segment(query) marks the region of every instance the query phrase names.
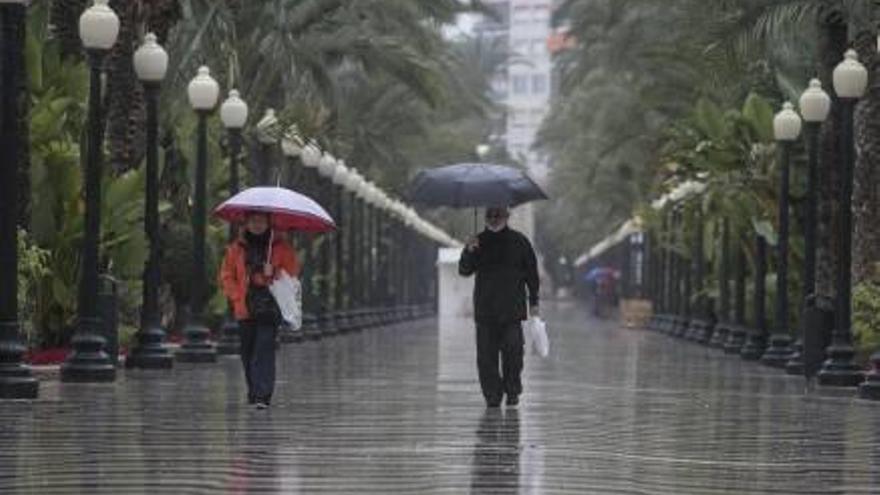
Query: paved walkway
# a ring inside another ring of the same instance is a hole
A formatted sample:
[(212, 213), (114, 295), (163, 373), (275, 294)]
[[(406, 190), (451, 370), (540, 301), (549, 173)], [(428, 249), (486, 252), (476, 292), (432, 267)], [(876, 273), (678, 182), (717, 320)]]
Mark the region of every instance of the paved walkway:
[(703, 348), (642, 331), (624, 330), (590, 319), (580, 309), (562, 304), (545, 308), (554, 345), (550, 359), (527, 358), (526, 392), (520, 410), (485, 411), (476, 383), (472, 327), (467, 320), (413, 323), (282, 348), (277, 399), (271, 411), (257, 412), (245, 405), (238, 360), (229, 357), (217, 365), (179, 365), (171, 372), (124, 372), (113, 385), (43, 384), (39, 402), (0, 402), (0, 494), (366, 493), (459, 494), (473, 493), (570, 494), (813, 494), (880, 493), (880, 404), (855, 400), (852, 393), (804, 395), (802, 380)]

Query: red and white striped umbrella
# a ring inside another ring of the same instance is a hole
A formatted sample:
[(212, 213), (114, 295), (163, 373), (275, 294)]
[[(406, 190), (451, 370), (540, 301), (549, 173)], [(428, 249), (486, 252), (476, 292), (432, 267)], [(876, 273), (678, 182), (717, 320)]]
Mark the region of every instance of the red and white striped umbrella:
[(213, 211), (216, 216), (230, 222), (243, 222), (248, 212), (265, 212), (271, 215), (272, 226), (279, 230), (294, 230), (310, 232), (325, 232), (335, 230), (336, 224), (330, 215), (314, 200), (304, 195), (285, 188), (277, 187), (255, 187), (244, 190), (223, 203)]

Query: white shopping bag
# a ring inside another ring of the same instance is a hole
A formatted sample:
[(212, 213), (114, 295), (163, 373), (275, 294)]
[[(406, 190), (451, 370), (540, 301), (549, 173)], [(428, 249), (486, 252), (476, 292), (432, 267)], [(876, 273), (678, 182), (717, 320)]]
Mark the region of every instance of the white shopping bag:
[(302, 325), (301, 286), (300, 281), (295, 277), (290, 276), (285, 270), (282, 270), (280, 276), (273, 281), (269, 288), (279, 307), (283, 318), (291, 326), (293, 330), (299, 330)]
[(535, 352), (542, 357), (547, 357), (549, 354), (549, 339), (546, 330), (546, 324), (539, 316), (532, 316), (523, 323), (523, 329), (527, 344), (530, 342)]

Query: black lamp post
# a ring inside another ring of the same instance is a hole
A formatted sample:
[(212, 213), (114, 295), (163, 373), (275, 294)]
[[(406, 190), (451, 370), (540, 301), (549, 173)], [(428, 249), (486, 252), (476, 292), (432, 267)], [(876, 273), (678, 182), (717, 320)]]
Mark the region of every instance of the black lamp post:
[[(303, 325), (302, 329), (304, 337), (309, 340), (320, 340), (322, 336), (320, 317), (323, 303), (320, 284), (316, 284), (314, 274), (319, 267), (314, 266), (320, 261), (315, 248), (315, 240), (311, 237), (307, 237), (303, 247), (307, 254), (303, 264), (302, 279), (303, 287)], [(303, 147), (301, 154), (301, 162), (302, 166), (300, 186), (306, 194), (316, 197), (319, 186), (318, 168), (321, 158), (321, 152), (316, 143), (310, 143)]]
[(134, 53), (134, 68), (144, 87), (147, 111), (146, 181), (146, 193), (144, 222), (146, 235), (149, 242), (149, 251), (143, 278), (143, 298), (140, 333), (138, 333), (136, 346), (126, 360), (126, 366), (130, 368), (159, 369), (167, 369), (173, 367), (173, 356), (164, 344), (166, 333), (162, 326), (159, 308), (159, 289), (161, 282), (161, 257), (159, 233), (158, 134), (158, 99), (161, 83), (167, 71), (168, 55), (158, 43), (156, 37), (152, 32), (145, 36), (145, 43)]
[[(336, 335), (338, 331), (334, 313), (337, 305), (334, 295), (332, 275), (333, 253), (330, 244), (334, 241), (333, 234), (326, 234), (319, 254), (321, 275), (321, 295), (319, 319), (319, 324), (322, 332), (327, 335)], [(322, 178), (319, 188), (321, 201), (328, 205), (332, 204), (335, 196), (332, 179), (338, 165), (337, 160), (329, 153), (325, 152), (320, 161), (317, 168), (318, 174)], [(332, 205), (328, 208), (333, 211)]]
[[(227, 131), (229, 163), (229, 193), (231, 197), (237, 194), (240, 189), (239, 162), (242, 148), (242, 130), (247, 121), (249, 109), (246, 103), (240, 97), (240, 93), (233, 88), (221, 106), (220, 111), (221, 120)], [(221, 337), (216, 348), (219, 355), (236, 355), (240, 353), (240, 328), (234, 316), (231, 302), (227, 301), (227, 309), (224, 323), (221, 329)], [(229, 225), (229, 241), (234, 242), (238, 233), (235, 225)]]
[(759, 233), (756, 237), (756, 249), (754, 291), (754, 327), (740, 351), (740, 356), (746, 360), (757, 360), (762, 356), (766, 348), (767, 342), (766, 294), (767, 250), (767, 242)]
[(205, 264), (206, 242), (206, 207), (208, 151), (207, 146), (207, 118), (216, 106), (219, 94), (219, 85), (210, 75), (208, 67), (203, 66), (198, 69), (198, 74), (190, 83), (188, 87), (189, 100), (198, 117), (197, 141), (197, 156), (192, 218), (194, 247), (190, 297), (190, 320), (185, 330), (186, 339), (177, 354), (178, 361), (197, 363), (216, 361), (217, 355), (214, 344), (209, 341), (210, 332), (204, 323), (204, 309), (206, 301), (206, 269)]
[(345, 205), (346, 221), (346, 229), (343, 236), (342, 243), (344, 244), (345, 260), (343, 271), (345, 298), (345, 310), (344, 327), (345, 331), (352, 331), (357, 329), (356, 310), (359, 302), (357, 289), (358, 283), (357, 257), (358, 227), (359, 220), (357, 208), (357, 200), (355, 194), (359, 181), (359, 173), (352, 168), (345, 177), (339, 180), (342, 186), (340, 193)]
[(349, 228), (348, 224), (349, 214), (344, 203), (346, 196), (345, 187), (350, 171), (341, 160), (337, 165), (332, 177), (333, 191), (335, 198), (333, 202), (335, 207), (333, 213), (338, 229), (333, 236), (335, 261), (334, 266), (335, 285), (334, 296), (335, 305), (334, 310), (334, 325), (338, 332), (344, 332), (348, 330), (346, 315), (348, 304), (346, 300), (346, 286), (348, 282), (346, 275), (346, 239), (349, 234)]
[(852, 300), (851, 295), (852, 289), (851, 254), (853, 217), (852, 209), (853, 173), (855, 158), (853, 116), (856, 103), (863, 95), (867, 87), (868, 77), (867, 70), (858, 60), (855, 50), (848, 50), (842, 63), (838, 65), (834, 72), (834, 87), (842, 107), (842, 128), (841, 141), (843, 172), (841, 178), (840, 197), (837, 238), (839, 242), (839, 258), (836, 287), (837, 293), (837, 302), (835, 310), (835, 325), (832, 345), (827, 351), (827, 359), (818, 375), (818, 380), (821, 385), (836, 386), (856, 386), (864, 379), (860, 367), (853, 362), (855, 352), (852, 345)]
[(777, 249), (777, 267), (775, 311), (775, 332), (770, 338), (770, 344), (761, 358), (762, 363), (773, 367), (784, 368), (793, 352), (792, 343), (788, 326), (788, 277), (789, 221), (790, 158), (792, 145), (800, 135), (803, 122), (790, 102), (786, 102), (782, 110), (774, 117), (774, 136), (780, 147), (781, 156), (780, 165), (780, 188), (778, 202), (779, 227)]
[(0, 164), (0, 399), (35, 399), (38, 395), (39, 383), (32, 375), (30, 367), (21, 360), (26, 348), (21, 344), (18, 308), (18, 232), (17, 219), (20, 151), (23, 144), (23, 131), (21, 127), (22, 91), (25, 67), (20, 64), (25, 41), (26, 17), (26, 1), (0, 2), (0, 58), (0, 134), (0, 147), (3, 151), (3, 160)]
[(719, 291), (719, 300), (717, 320), (714, 333), (709, 345), (715, 348), (723, 348), (729, 334), (730, 328), (730, 296), (729, 263), (730, 228), (728, 219), (724, 219), (721, 226), (720, 251), (720, 257), (718, 267)]
[(374, 184), (370, 184), (369, 190), (366, 198), (369, 204), (369, 250), (368, 257), (369, 263), (368, 267), (370, 320), (370, 325), (377, 326), (381, 324), (378, 307), (380, 300), (378, 292), (379, 286), (378, 257), (379, 257), (379, 243), (378, 220), (381, 213), (380, 207), (382, 199), (381, 191)]
[(741, 245), (740, 238), (737, 234), (736, 251), (736, 256), (734, 280), (734, 308), (733, 325), (729, 332), (728, 338), (724, 345), (724, 351), (728, 354), (739, 354), (746, 341), (746, 333), (745, 329), (746, 319), (746, 255)]
[(73, 350), (61, 368), (61, 380), (68, 382), (107, 382), (115, 380), (116, 371), (112, 360), (105, 351), (106, 342), (97, 302), (99, 274), (99, 257), (102, 171), (103, 165), (103, 127), (101, 77), (104, 58), (115, 43), (119, 32), (119, 19), (108, 5), (108, 0), (95, 0), (93, 6), (86, 10), (80, 18), (80, 36), (87, 51), (90, 69), (90, 90), (88, 112), (88, 135), (85, 159), (85, 237), (82, 244), (80, 281), (78, 299), (78, 318), (76, 332), (72, 342)]
[(820, 322), (822, 318), (814, 318), (809, 314), (815, 307), (816, 253), (817, 249), (816, 232), (818, 200), (818, 169), (819, 135), (821, 124), (827, 119), (831, 106), (831, 98), (822, 88), (821, 82), (817, 79), (812, 79), (808, 88), (800, 98), (800, 110), (805, 123), (808, 158), (808, 180), (805, 207), (805, 221), (804, 230), (805, 256), (803, 268), (803, 299), (800, 337), (795, 346), (796, 351), (785, 367), (788, 374), (802, 374), (807, 371), (804, 366), (805, 343), (812, 344), (812, 339), (806, 337), (808, 320), (811, 325)]

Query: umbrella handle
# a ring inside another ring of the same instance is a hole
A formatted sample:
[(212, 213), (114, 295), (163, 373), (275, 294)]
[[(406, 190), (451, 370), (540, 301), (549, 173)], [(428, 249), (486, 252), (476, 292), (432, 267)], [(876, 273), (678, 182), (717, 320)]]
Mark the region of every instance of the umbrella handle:
[(267, 259), (267, 263), (271, 264), (273, 247), (274, 243), (274, 237), (275, 231), (271, 226), (271, 221), (270, 223), (270, 241), (268, 246)]
[(475, 206), (474, 211), (474, 231), (475, 235), (478, 234), (478, 210)]

